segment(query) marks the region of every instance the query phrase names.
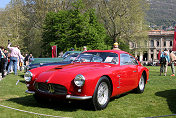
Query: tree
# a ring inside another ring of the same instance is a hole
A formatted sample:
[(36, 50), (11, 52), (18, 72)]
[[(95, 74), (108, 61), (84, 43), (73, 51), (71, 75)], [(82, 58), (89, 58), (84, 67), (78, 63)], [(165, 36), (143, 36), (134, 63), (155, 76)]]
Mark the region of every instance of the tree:
[[(128, 45), (129, 41), (135, 41), (137, 42), (142, 40), (137, 37), (141, 37), (141, 32), (143, 35), (143, 39), (147, 40), (147, 36), (145, 32), (144, 31), (146, 30), (146, 26), (143, 24), (146, 24), (145, 19), (144, 21), (145, 11), (146, 11), (148, 7), (147, 6), (146, 1), (140, 0), (83, 0), (83, 2), (87, 5), (86, 7), (87, 9), (91, 7), (96, 8), (96, 11), (97, 15), (102, 23), (104, 24), (104, 26), (106, 29), (109, 36), (108, 40), (106, 40), (107, 43), (105, 44), (112, 45), (114, 41), (115, 42), (119, 42), (120, 44), (121, 45)], [(137, 34), (140, 34), (140, 36), (137, 36)], [(121, 48), (122, 50), (124, 46)]]
[[(90, 50), (91, 49), (109, 49), (115, 41), (118, 41), (123, 49), (124, 45), (128, 45), (128, 41), (138, 42), (144, 39), (147, 35), (143, 32), (145, 29), (144, 13), (145, 7), (142, 0), (79, 0), (75, 1), (69, 0), (11, 0), (10, 4), (5, 9), (0, 11), (0, 40), (3, 45), (7, 45), (7, 40), (10, 39), (13, 44), (19, 44), (22, 48), (24, 52), (32, 52), (35, 57), (39, 56), (43, 50), (41, 46), (43, 45), (43, 39), (45, 42), (44, 46), (51, 50), (50, 46), (56, 43), (59, 45), (59, 50), (63, 50), (62, 45), (63, 43), (65, 49), (69, 49), (71, 47), (77, 47), (81, 49), (81, 45), (88, 45)], [(54, 19), (55, 20), (61, 21), (65, 24), (60, 26), (55, 25), (54, 30), (60, 27), (65, 27), (64, 31), (60, 30), (51, 32), (56, 34), (48, 34), (48, 36), (43, 34), (43, 30), (47, 31), (45, 28), (47, 23), (45, 24), (44, 23), (46, 16), (49, 12), (53, 12), (54, 17), (59, 17), (55, 13), (59, 12), (60, 16), (63, 16), (63, 18), (58, 19)], [(107, 34), (106, 38), (102, 38), (106, 34), (104, 29), (98, 22), (98, 21), (102, 23), (106, 29)], [(46, 38), (51, 35), (53, 36), (50, 43)], [(64, 19), (68, 22), (63, 21), (64, 18), (64, 13), (69, 17)], [(73, 25), (65, 25), (70, 23)], [(96, 44), (100, 44), (99, 48)], [(45, 25), (44, 30), (43, 28), (43, 24)], [(104, 46), (104, 41), (107, 47)], [(63, 42), (62, 43), (61, 46), (59, 42)], [(65, 32), (65, 36), (60, 34), (64, 34)], [(99, 35), (102, 34), (102, 36)]]
[(108, 32), (108, 33), (112, 38), (114, 42), (116, 42), (122, 39), (124, 40), (128, 40), (128, 38), (132, 36), (135, 33), (142, 30), (144, 18), (144, 11), (141, 3), (143, 3), (143, 1), (141, 0), (111, 0), (107, 1), (103, 0), (100, 0), (98, 7), (99, 14)]
[(21, 46), (23, 42), (20, 40), (24, 37), (21, 35), (20, 35), (22, 30), (21, 30), (20, 26), (22, 21), (23, 21), (24, 17), (23, 18), (22, 13), (20, 9), (22, 6), (21, 0), (11, 0), (11, 1), (7, 8), (5, 9), (7, 10), (3, 10), (1, 16), (2, 14), (1, 21), (2, 19), (1, 26), (3, 30), (4, 28), (2, 37), (4, 41), (3, 42), (5, 47), (7, 44), (8, 40), (12, 40), (10, 41), (14, 44), (17, 44)]
[(67, 50), (72, 47), (82, 48), (85, 44), (86, 45), (91, 49), (103, 49), (104, 47), (104, 40), (106, 36), (105, 30), (103, 26), (102, 26), (98, 23), (97, 18), (95, 14), (95, 11), (92, 9), (83, 13), (81, 13), (82, 9), (83, 9), (83, 5), (81, 1), (78, 1), (73, 4), (73, 9), (60, 11), (57, 13), (52, 12), (48, 14), (45, 20), (44, 26), (43, 39), (45, 51), (46, 52), (50, 51), (50, 47), (54, 44), (58, 45), (58, 50), (60, 51)]
[(34, 56), (39, 56), (41, 53), (43, 49), (41, 48), (42, 44), (42, 31), (43, 23), (47, 13), (51, 11), (58, 12), (59, 10), (66, 9), (70, 9), (71, 0), (37, 0), (11, 0), (11, 1), (4, 10), (0, 12), (1, 17), (0, 18), (0, 31), (2, 31), (2, 32), (0, 37), (3, 44), (4, 42), (4, 46), (7, 45), (7, 42), (9, 38), (13, 44), (19, 44), (21, 48), (22, 46), (23, 52), (32, 52)]

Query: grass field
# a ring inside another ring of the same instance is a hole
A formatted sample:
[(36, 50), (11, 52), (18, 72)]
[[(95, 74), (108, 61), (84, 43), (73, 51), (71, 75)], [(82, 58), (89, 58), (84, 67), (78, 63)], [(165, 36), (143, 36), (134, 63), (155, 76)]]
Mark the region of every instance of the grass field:
[[(0, 82), (0, 105), (2, 105), (18, 109), (37, 113), (50, 115), (63, 117), (86, 118), (104, 117), (107, 118), (138, 118), (145, 117), (160, 116), (165, 115), (176, 114), (176, 77), (170, 77), (171, 73), (170, 67), (168, 67), (168, 71), (167, 76), (159, 76), (159, 67), (147, 67), (150, 68), (150, 81), (146, 85), (145, 90), (143, 94), (136, 94), (131, 92), (126, 94), (119, 97), (113, 98), (106, 109), (101, 111), (92, 111), (85, 102), (71, 103), (54, 103), (42, 105), (38, 103), (34, 100), (33, 95), (25, 94), (26, 86), (23, 77), (24, 73), (20, 72), (18, 76), (11, 74), (7, 76), (2, 80)], [(0, 118), (48, 118), (47, 116), (43, 116), (27, 113), (20, 111), (18, 111), (0, 106)], [(16, 86), (16, 83), (19, 79), (19, 82)], [(176, 116), (171, 116), (171, 118)]]

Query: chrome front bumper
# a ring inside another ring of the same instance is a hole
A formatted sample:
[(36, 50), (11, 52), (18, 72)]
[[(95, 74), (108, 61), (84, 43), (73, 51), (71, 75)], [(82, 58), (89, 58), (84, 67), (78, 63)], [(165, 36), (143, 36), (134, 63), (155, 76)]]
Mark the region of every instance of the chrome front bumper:
[(78, 96), (66, 95), (66, 99), (79, 100), (84, 100), (91, 99), (93, 97), (91, 96)]
[[(66, 99), (77, 100), (84, 100), (91, 99), (93, 97), (91, 96), (78, 96), (66, 95)], [(29, 94), (35, 94), (35, 92), (33, 91), (26, 90), (25, 92)]]

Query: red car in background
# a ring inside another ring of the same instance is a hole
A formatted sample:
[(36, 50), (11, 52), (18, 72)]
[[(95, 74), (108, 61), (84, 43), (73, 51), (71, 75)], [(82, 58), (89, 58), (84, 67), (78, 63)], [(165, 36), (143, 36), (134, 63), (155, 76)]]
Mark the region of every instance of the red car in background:
[(24, 77), (25, 78), (28, 90), (25, 92), (34, 94), (34, 98), (38, 101), (45, 99), (50, 99), (54, 98), (58, 99), (81, 100), (86, 100), (90, 99), (92, 104), (96, 110), (101, 110), (107, 107), (111, 97), (116, 96), (129, 91), (134, 90), (138, 93), (143, 93), (146, 84), (149, 77), (149, 70), (141, 65), (135, 58), (128, 53), (123, 51), (111, 50), (89, 50), (81, 53), (73, 63), (67, 65), (63, 65), (45, 66), (33, 69), (27, 72)]

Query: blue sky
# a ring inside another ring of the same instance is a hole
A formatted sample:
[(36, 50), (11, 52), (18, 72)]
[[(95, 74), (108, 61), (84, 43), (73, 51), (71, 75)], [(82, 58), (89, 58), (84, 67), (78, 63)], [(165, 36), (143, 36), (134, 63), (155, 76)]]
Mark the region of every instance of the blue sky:
[(6, 6), (11, 0), (0, 0), (0, 8), (5, 8)]

